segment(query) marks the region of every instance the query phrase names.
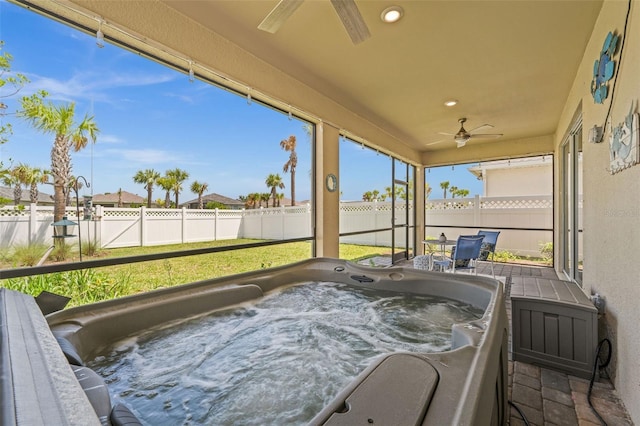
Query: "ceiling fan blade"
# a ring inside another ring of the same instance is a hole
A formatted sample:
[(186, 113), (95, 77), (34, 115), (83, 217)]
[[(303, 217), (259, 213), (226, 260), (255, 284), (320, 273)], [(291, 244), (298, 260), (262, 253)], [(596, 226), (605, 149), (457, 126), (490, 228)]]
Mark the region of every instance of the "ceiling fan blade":
[(258, 29), (274, 34), (294, 12), (301, 5), (304, 0), (281, 0), (271, 11), (258, 26)]
[(443, 140), (439, 140), (432, 142), (428, 143), (424, 146), (428, 146), (437, 144), (448, 141), (449, 140), (447, 140), (441, 139)]
[(455, 136), (457, 134), (452, 133), (440, 132), (437, 133), (441, 135), (451, 136)]
[(342, 22), (353, 43), (358, 44), (364, 41), (370, 37), (370, 33), (366, 24), (356, 5), (354, 0), (331, 0), (331, 2)]
[(470, 137), (473, 138), (498, 138), (503, 136), (503, 134), (471, 134)]
[(495, 126), (488, 124), (484, 124), (470, 130), (468, 131), (471, 133), (478, 130), (485, 128), (492, 128)]

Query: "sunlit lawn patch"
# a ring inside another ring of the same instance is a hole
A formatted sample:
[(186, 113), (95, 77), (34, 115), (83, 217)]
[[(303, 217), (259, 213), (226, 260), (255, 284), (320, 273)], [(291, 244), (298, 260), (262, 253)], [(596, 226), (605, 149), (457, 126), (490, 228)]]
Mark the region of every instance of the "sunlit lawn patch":
[[(70, 306), (79, 305), (186, 283), (288, 264), (312, 257), (312, 246), (310, 242), (297, 242), (285, 244), (166, 259), (83, 270), (4, 280), (0, 282), (1, 286), (31, 294), (35, 296), (44, 290), (71, 297)], [(228, 240), (221, 241), (163, 246), (104, 249), (100, 251), (100, 257), (122, 257), (201, 248), (253, 243), (258, 240)], [(340, 258), (355, 261), (375, 255), (381, 255), (388, 252), (388, 248), (342, 244), (340, 248)]]

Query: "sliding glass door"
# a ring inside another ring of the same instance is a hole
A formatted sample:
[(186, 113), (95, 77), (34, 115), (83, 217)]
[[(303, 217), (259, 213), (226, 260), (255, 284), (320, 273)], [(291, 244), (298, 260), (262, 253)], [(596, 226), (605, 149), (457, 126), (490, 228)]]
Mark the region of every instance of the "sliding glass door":
[(562, 187), (563, 191), (562, 206), (561, 263), (566, 277), (582, 285), (583, 257), (582, 244), (583, 240), (582, 217), (582, 185), (583, 181), (582, 174), (582, 121), (580, 117), (572, 127), (562, 146)]

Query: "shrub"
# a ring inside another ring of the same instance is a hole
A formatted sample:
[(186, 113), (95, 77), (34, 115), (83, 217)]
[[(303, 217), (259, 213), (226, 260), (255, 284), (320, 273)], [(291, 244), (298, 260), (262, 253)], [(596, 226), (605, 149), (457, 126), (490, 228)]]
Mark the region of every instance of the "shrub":
[(541, 243), (540, 246), (540, 251), (541, 255), (545, 262), (551, 262), (553, 259), (553, 242), (547, 242), (545, 243)]
[(31, 245), (22, 245), (14, 246), (11, 254), (9, 255), (7, 260), (14, 265), (19, 266), (32, 266), (36, 265), (46, 252), (49, 247), (43, 244), (33, 244)]
[(54, 260), (59, 262), (67, 260), (71, 257), (71, 253), (73, 249), (73, 245), (62, 241), (56, 245), (50, 256)]
[(99, 253), (100, 249), (99, 245), (96, 240), (90, 241), (91, 240), (87, 240), (82, 242), (82, 254), (88, 256), (94, 256)]
[(17, 278), (2, 281), (2, 286), (6, 288), (35, 296), (39, 295), (43, 290), (71, 298), (69, 306), (76, 306), (115, 298), (123, 295), (135, 293), (135, 289), (132, 288), (130, 275), (126, 274), (111, 275), (88, 269), (89, 270), (78, 270), (62, 273), (58, 273)]
[(206, 209), (228, 209), (230, 208), (226, 205), (222, 203), (215, 201), (208, 201), (204, 207)]
[(495, 262), (503, 262), (505, 263), (512, 262), (519, 259), (519, 257), (512, 253), (508, 251), (501, 250), (497, 250), (494, 254), (493, 258)]

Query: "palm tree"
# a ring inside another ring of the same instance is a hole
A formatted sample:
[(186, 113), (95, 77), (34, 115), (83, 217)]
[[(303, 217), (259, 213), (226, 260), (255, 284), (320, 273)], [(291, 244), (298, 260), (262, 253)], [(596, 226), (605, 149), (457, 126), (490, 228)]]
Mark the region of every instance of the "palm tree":
[(14, 194), (14, 202), (16, 206), (20, 204), (22, 197), (22, 186), (28, 184), (30, 169), (27, 165), (20, 163), (20, 164), (12, 168), (9, 173), (12, 178), (12, 180), (14, 187), (13, 196)]
[(366, 191), (368, 192), (363, 193), (362, 200), (366, 202), (371, 202), (373, 199), (373, 193), (370, 191)]
[(179, 194), (182, 190), (182, 186), (183, 182), (189, 178), (189, 173), (185, 171), (178, 168), (166, 171), (166, 175), (172, 179), (172, 186), (171, 190), (174, 192), (175, 198), (175, 207), (178, 208), (179, 204)]
[(451, 198), (455, 198), (456, 194), (457, 196), (458, 187), (456, 186), (450, 186), (449, 190), (451, 197)]
[(2, 180), (3, 184), (9, 187), (14, 187), (13, 193), (14, 199), (14, 205), (17, 206), (20, 204), (21, 196), (22, 186), (14, 172), (15, 169), (10, 169), (3, 172)]
[(204, 192), (208, 190), (208, 184), (205, 182), (201, 183), (197, 181), (194, 181), (191, 185), (190, 190), (194, 193), (198, 195), (198, 203), (199, 209), (203, 209), (204, 203), (203, 205), (203, 200), (202, 195)]
[[(77, 180), (77, 177), (71, 175), (68, 187), (65, 193), (66, 199), (65, 203), (67, 207), (71, 205), (71, 190), (74, 189), (80, 190), (83, 186), (83, 184), (81, 180)], [(120, 205), (117, 207), (121, 207)]]
[(89, 139), (95, 143), (99, 130), (93, 118), (86, 115), (80, 123), (74, 122), (75, 108), (75, 103), (56, 105), (50, 102), (45, 104), (43, 99), (48, 94), (42, 91), (29, 97), (23, 97), (21, 101), (22, 109), (19, 115), (32, 125), (36, 129), (46, 134), (53, 133), (55, 137), (51, 153), (51, 174), (53, 178), (54, 194), (54, 221), (60, 221), (65, 213), (65, 205), (66, 193), (69, 189), (69, 185), (72, 167), (70, 152), (71, 147), (77, 152), (87, 146)]
[(444, 181), (440, 183), (440, 187), (444, 190), (444, 193), (443, 198), (446, 199), (447, 197), (447, 189), (449, 188), (450, 182), (448, 181)]
[(164, 208), (171, 208), (170, 193), (173, 187), (173, 180), (170, 176), (165, 176), (157, 179), (157, 183), (165, 192)]
[(281, 202), (284, 198), (284, 193), (278, 193), (277, 196), (277, 206), (280, 207), (281, 203)]
[(153, 187), (157, 184), (161, 174), (153, 169), (147, 169), (143, 171), (141, 170), (137, 171), (133, 178), (134, 183), (143, 184), (145, 189), (147, 190), (147, 208), (151, 208), (152, 200)]
[(464, 198), (468, 196), (470, 192), (468, 189), (460, 189), (456, 191), (456, 193), (460, 198)]
[(268, 202), (271, 197), (271, 193), (261, 193), (260, 196), (260, 200), (265, 203), (265, 207), (268, 207)]
[(278, 174), (269, 174), (264, 183), (271, 189), (270, 197), (273, 199), (272, 204), (273, 208), (276, 206), (277, 192), (277, 188), (283, 189), (285, 186), (280, 175)]
[(247, 207), (253, 208), (255, 209), (260, 204), (261, 200), (261, 194), (259, 193), (249, 193), (247, 199)]
[(385, 189), (384, 199), (388, 198), (392, 199), (393, 197), (393, 191), (391, 187), (390, 186), (386, 186)]
[(250, 193), (245, 196), (239, 196), (238, 199), (244, 202), (244, 207), (247, 208), (247, 209), (251, 207), (253, 201), (252, 198), (252, 194)]
[(287, 173), (290, 169), (291, 175), (291, 182), (290, 186), (291, 194), (291, 206), (295, 205), (295, 170), (297, 166), (297, 153), (295, 152), (296, 144), (296, 137), (292, 134), (288, 139), (280, 141), (281, 148), (290, 153), (289, 160), (284, 164), (283, 168), (283, 172)]
[(39, 192), (38, 189), (38, 184), (44, 184), (49, 183), (49, 177), (51, 174), (49, 170), (33, 167), (35, 168), (29, 168), (29, 172), (28, 176), (27, 183), (30, 187), (30, 202), (37, 205)]

